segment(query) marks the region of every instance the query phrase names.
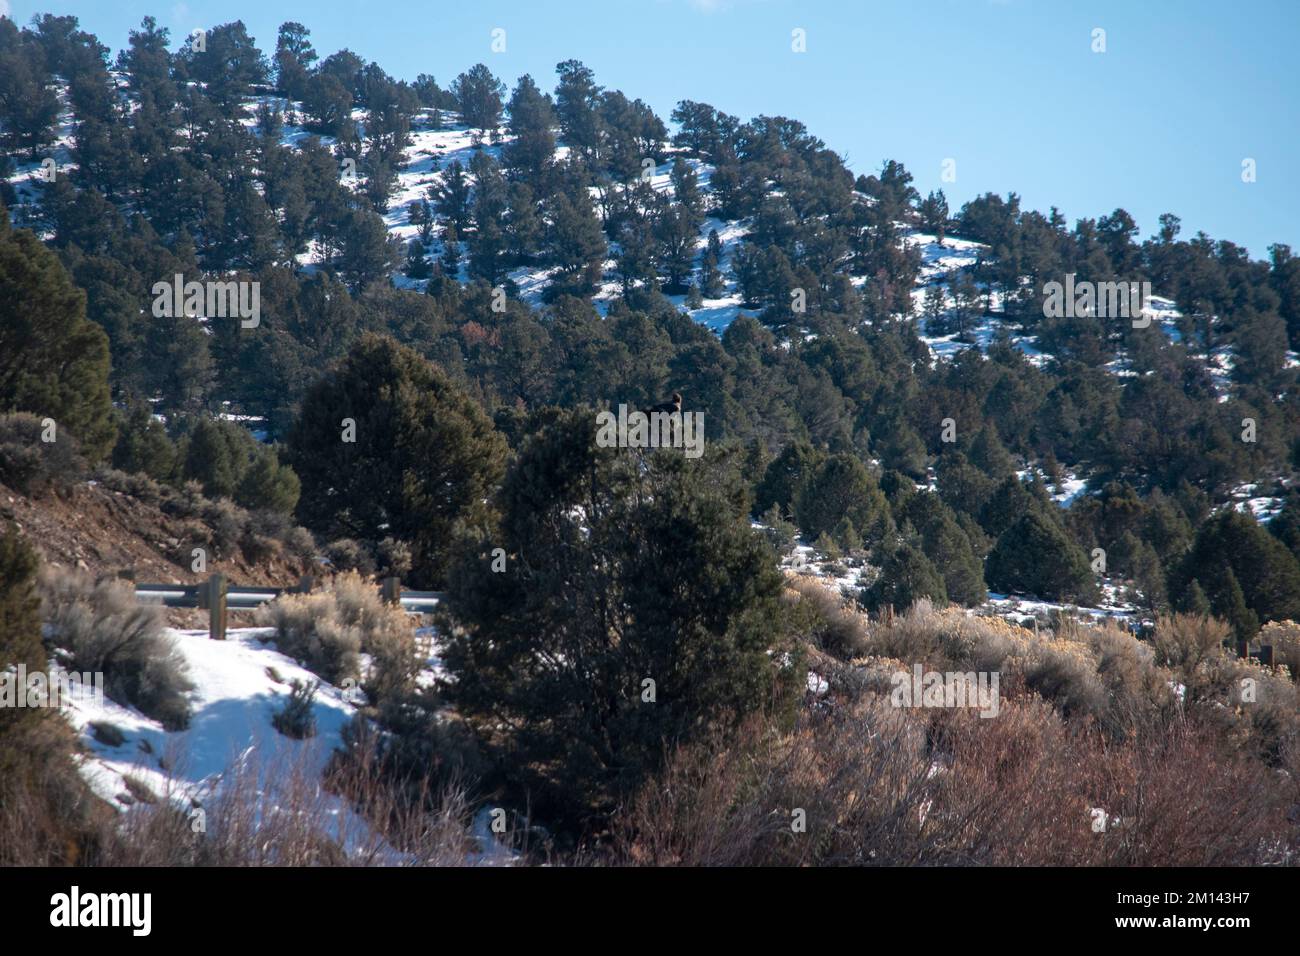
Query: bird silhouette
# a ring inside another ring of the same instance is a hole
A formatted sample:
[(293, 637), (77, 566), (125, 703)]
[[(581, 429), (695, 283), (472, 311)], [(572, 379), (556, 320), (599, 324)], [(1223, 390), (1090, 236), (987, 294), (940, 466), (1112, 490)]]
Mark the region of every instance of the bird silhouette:
[(679, 392), (673, 392), (669, 401), (658, 404), (642, 410), (644, 414), (649, 415), (653, 413), (681, 413), (682, 397)]

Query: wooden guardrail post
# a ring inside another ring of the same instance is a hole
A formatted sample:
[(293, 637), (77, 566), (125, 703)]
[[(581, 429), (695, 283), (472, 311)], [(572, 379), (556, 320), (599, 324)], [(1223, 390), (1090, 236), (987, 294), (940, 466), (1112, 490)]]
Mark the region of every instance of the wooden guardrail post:
[(209, 635), (212, 640), (224, 640), (226, 636), (227, 584), (224, 575), (215, 572), (210, 578), (207, 584), (209, 616)]
[(382, 580), (381, 591), (382, 600), (386, 603), (396, 605), (400, 605), (401, 599), (401, 585), (400, 578), (396, 577), (387, 577)]

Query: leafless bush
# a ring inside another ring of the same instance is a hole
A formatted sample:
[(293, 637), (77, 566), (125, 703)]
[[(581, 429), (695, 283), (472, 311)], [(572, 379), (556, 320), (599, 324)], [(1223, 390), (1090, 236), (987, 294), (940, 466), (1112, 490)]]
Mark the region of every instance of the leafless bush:
[(227, 499), (205, 499), (200, 508), (200, 515), (212, 532), (212, 543), (219, 557), (232, 556), (240, 547), (250, 523), (249, 514)]
[[(1005, 701), (997, 717), (988, 720), (962, 708), (926, 714), (894, 710), (881, 701), (806, 713), (790, 734), (753, 730), (725, 747), (683, 749), (617, 818), (614, 862), (654, 865), (814, 864), (831, 865), (1070, 865), (1176, 866), (1276, 864), (1295, 860), (1300, 831), (1286, 813), (1297, 797), (1295, 782), (1218, 740), (1211, 729), (1180, 719), (1118, 743), (1098, 733), (1089, 720), (1069, 721), (1044, 700), (1028, 694)], [(794, 826), (796, 810), (804, 810), (805, 832)]]
[(107, 490), (120, 493), (152, 505), (158, 505), (164, 498), (164, 489), (157, 481), (143, 473), (128, 473), (105, 466), (99, 466), (92, 476), (103, 487)]

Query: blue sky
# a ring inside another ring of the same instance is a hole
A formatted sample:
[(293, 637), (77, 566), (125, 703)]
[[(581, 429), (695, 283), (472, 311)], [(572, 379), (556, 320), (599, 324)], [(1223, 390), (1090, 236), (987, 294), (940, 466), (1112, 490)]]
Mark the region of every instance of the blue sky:
[[(265, 51), (272, 52), (279, 23), (295, 19), (307, 25), (322, 56), (345, 46), (406, 80), (427, 72), (446, 85), (457, 73), (481, 60), (510, 85), (524, 72), (552, 90), (556, 62), (577, 57), (594, 70), (599, 83), (647, 101), (666, 119), (676, 101), (691, 97), (745, 118), (764, 113), (800, 119), (858, 172), (872, 172), (887, 157), (904, 162), (922, 191), (943, 187), (953, 208), (984, 191), (1017, 191), (1028, 208), (1060, 207), (1069, 220), (1127, 208), (1146, 237), (1163, 211), (1181, 215), (1185, 237), (1199, 230), (1246, 245), (1260, 259), (1274, 241), (1300, 248), (1300, 85), (1294, 66), (1300, 43), (1300, 2), (1261, 0), (1245, 4), (1188, 0), (1069, 2), (1062, 0), (591, 0), (332, 2), (328, 0), (172, 0), (0, 0), (19, 24), (38, 12), (72, 14), (116, 51), (144, 15), (152, 12), (177, 40), (191, 29), (242, 18)], [(491, 30), (506, 29), (506, 53), (491, 53)], [(791, 30), (806, 30), (806, 53), (791, 52)], [(956, 182), (941, 182), (943, 160), (956, 160)], [(1257, 181), (1241, 181), (1245, 157), (1256, 160)], [(1106, 52), (1092, 52), (1094, 28), (1105, 29)]]

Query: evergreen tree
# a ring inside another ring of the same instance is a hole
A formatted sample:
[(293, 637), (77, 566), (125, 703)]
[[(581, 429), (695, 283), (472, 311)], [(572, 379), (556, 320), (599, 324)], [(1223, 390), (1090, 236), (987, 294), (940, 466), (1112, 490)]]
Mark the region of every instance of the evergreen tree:
[(1196, 579), (1192, 578), (1182, 599), (1180, 609), (1185, 613), (1193, 614), (1202, 617), (1209, 617), (1213, 612), (1208, 598)]
[(923, 228), (928, 232), (935, 235), (937, 243), (942, 246), (947, 228), (949, 209), (947, 201), (942, 189), (936, 192), (932, 191), (920, 205), (918, 210), (920, 215)]
[(452, 280), (456, 279), (459, 273), (460, 261), (460, 246), (458, 232), (454, 223), (449, 223), (445, 229), (442, 237), (443, 249), (440, 262), (443, 273)]
[(1243, 593), (1244, 605), (1261, 621), (1300, 620), (1300, 564), (1283, 543), (1263, 529), (1252, 517), (1227, 508), (1207, 520), (1198, 531), (1194, 542), (1174, 576), (1175, 594), (1184, 591), (1195, 577), (1207, 595), (1215, 613), (1233, 622), (1240, 632), (1245, 629), (1246, 618), (1235, 605), (1234, 586)]
[(269, 511), (287, 515), (294, 511), (300, 496), (300, 483), (292, 468), (280, 463), (275, 452), (268, 448), (259, 448), (247, 466), (235, 491), (235, 501), (243, 507), (256, 511)]
[(485, 501), (504, 465), (505, 444), (486, 416), (438, 367), (388, 338), (367, 334), (352, 348), (345, 359), (309, 391), (289, 439), (289, 462), (300, 479), (302, 493), (297, 513), (304, 524), (329, 539), (343, 537), (376, 540), (389, 536), (411, 543), (414, 554), (413, 582), (427, 586), (441, 582), (452, 532), (460, 524), (477, 525), (487, 520)]
[(160, 481), (170, 480), (176, 467), (176, 448), (169, 438), (165, 428), (159, 421), (155, 420), (148, 404), (137, 400), (129, 405), (125, 415), (119, 418), (118, 438), (113, 450), (112, 467), (128, 473), (142, 473)]
[(1258, 633), (1260, 626), (1259, 618), (1254, 611), (1247, 607), (1245, 595), (1241, 586), (1232, 570), (1228, 569), (1224, 573), (1221, 583), (1217, 612), (1231, 625), (1237, 641), (1249, 641)]
[(408, 241), (405, 273), (408, 278), (419, 280), (428, 278), (430, 274), (430, 263), (422, 241), (417, 236)]
[(52, 78), (47, 72), (42, 51), (27, 31), (20, 31), (8, 17), (0, 17), (0, 146), (13, 151), (26, 150), (31, 159), (36, 159), (43, 148), (54, 142), (59, 103), (53, 89)]
[(10, 230), (7, 210), (0, 205), (0, 411), (27, 411), (53, 420), (78, 440), (82, 452), (92, 463), (101, 460), (112, 447), (115, 437), (108, 383), (109, 362), (108, 342), (103, 330), (85, 318), (86, 294), (75, 286), (60, 262), (29, 230)]
[(554, 159), (555, 141), (553, 130), (557, 121), (550, 99), (541, 92), (530, 75), (526, 74), (519, 79), (509, 102), (509, 130), (514, 138), (502, 150), (504, 165), (514, 174), (527, 181), (538, 182)]
[(724, 287), (721, 264), (723, 253), (720, 239), (716, 229), (711, 229), (708, 237), (706, 250), (702, 261), (700, 285), (702, 293), (706, 298), (720, 298), (724, 291)]
[(545, 257), (548, 263), (558, 268), (558, 274), (552, 279), (551, 296), (563, 294), (585, 297), (591, 294), (600, 278), (606, 250), (606, 243), (590, 201), (584, 191), (574, 200), (564, 193), (558, 194), (552, 202), (550, 223), (546, 231)]
[(274, 62), (278, 89), (292, 100), (300, 100), (304, 97), (310, 72), (318, 56), (310, 41), (310, 31), (300, 23), (290, 21), (281, 24), (278, 33)]
[(203, 416), (186, 439), (183, 467), (183, 478), (200, 482), (206, 496), (232, 498), (246, 468), (244, 449), (233, 429), (238, 427)]
[(993, 479), (1000, 481), (1015, 473), (1015, 463), (1003, 444), (996, 427), (992, 422), (987, 422), (977, 433), (967, 454), (971, 464)]
[(458, 233), (464, 233), (470, 222), (470, 204), (471, 188), (463, 166), (458, 160), (453, 160), (446, 169), (440, 183), (429, 188), (429, 196), (439, 217), (448, 221), (455, 226)]
[(922, 551), (905, 541), (892, 550), (884, 559), (879, 576), (862, 594), (862, 602), (869, 609), (878, 610), (888, 605), (904, 611), (920, 598), (928, 598), (940, 607), (948, 602), (948, 597), (942, 576)]
[(928, 491), (919, 491), (908, 500), (905, 512), (907, 518), (920, 536), (922, 550), (943, 578), (947, 600), (966, 606), (975, 606), (983, 603), (987, 596), (982, 564), (965, 532), (958, 523), (955, 516), (938, 495)]
[(1005, 593), (1027, 593), (1049, 600), (1087, 603), (1096, 599), (1097, 591), (1086, 556), (1059, 526), (1036, 509), (1031, 509), (1007, 528), (997, 541), (986, 562), (985, 576), (991, 589)]
[(497, 79), (486, 66), (480, 63), (458, 76), (452, 84), (452, 89), (462, 121), (469, 127), (485, 131), (495, 130), (500, 124), (503, 105), (503, 97), (506, 91), (504, 83)]
[[(767, 547), (750, 531), (734, 497), (682, 455), (656, 454), (643, 460), (622, 450), (597, 447), (591, 411), (568, 411), (526, 442), (500, 489), (500, 532), (468, 543), (458, 558), (448, 583), (447, 695), (493, 747), (499, 742), (511, 782), (529, 788), (552, 815), (576, 830), (595, 813), (597, 823), (661, 764), (667, 752), (714, 729), (725, 729), (772, 701), (774, 684), (783, 677), (768, 657), (781, 649), (779, 598), (782, 584)], [(505, 548), (505, 572), (490, 569), (492, 547)]]
[(797, 494), (805, 481), (809, 480), (825, 456), (806, 442), (795, 441), (787, 445), (767, 467), (755, 489), (754, 498), (754, 512), (761, 514), (776, 506), (784, 514), (791, 514)]
[(801, 486), (796, 495), (794, 509), (797, 522), (804, 535), (814, 538), (824, 532), (832, 532), (842, 518), (847, 517), (868, 542), (878, 541), (891, 524), (888, 505), (882, 492), (862, 462), (852, 455), (841, 453), (826, 459)]

